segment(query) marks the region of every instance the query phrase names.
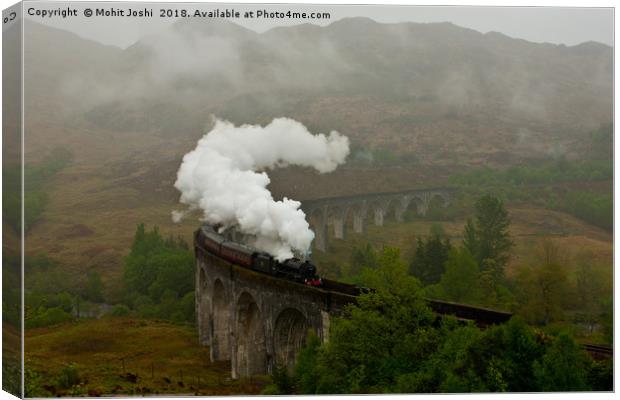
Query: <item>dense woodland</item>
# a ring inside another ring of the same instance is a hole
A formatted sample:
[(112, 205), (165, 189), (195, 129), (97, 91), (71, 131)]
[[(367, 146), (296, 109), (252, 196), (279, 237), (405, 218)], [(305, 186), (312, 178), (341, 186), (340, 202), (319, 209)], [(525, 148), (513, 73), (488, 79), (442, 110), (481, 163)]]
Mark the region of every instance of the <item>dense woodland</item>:
[[(463, 229), (462, 242), (456, 243), (445, 234), (440, 224), (434, 224), (426, 238), (418, 238), (412, 256), (404, 257), (409, 275), (416, 278), (420, 284), (421, 296), (511, 311), (519, 315), (531, 324), (552, 333), (557, 333), (564, 329), (592, 341), (612, 344), (612, 294), (611, 271), (604, 265), (598, 265), (590, 252), (581, 250), (571, 254), (564, 249), (552, 238), (541, 238), (537, 247), (526, 264), (519, 266), (510, 277), (505, 272), (514, 244), (509, 235), (510, 218), (502, 201), (495, 197), (487, 195), (476, 201), (474, 217), (469, 219)], [(344, 280), (365, 285), (364, 277), (368, 272), (377, 269), (381, 250), (367, 244), (353, 249)]]
[[(562, 320), (564, 313), (573, 312), (575, 321), (601, 325), (606, 343), (612, 341), (612, 323), (611, 292), (600, 294), (601, 283), (588, 266), (588, 255), (580, 255), (574, 281), (570, 282), (558, 248), (549, 240), (543, 241), (537, 262), (513, 279), (507, 279), (504, 273), (512, 245), (508, 232), (510, 220), (501, 200), (486, 195), (476, 202), (475, 216), (466, 223), (463, 243), (453, 243), (436, 227), (427, 240), (418, 240), (414, 256), (409, 264), (404, 262), (397, 248), (373, 249), (370, 245), (354, 250), (350, 263), (362, 266), (357, 283), (378, 289), (375, 293), (362, 295), (357, 305), (349, 305), (347, 317), (336, 320), (331, 327), (329, 343), (323, 344), (311, 334), (292, 374), (281, 368), (274, 375), (274, 383), (263, 392), (273, 394), (281, 393), (374, 393), (469, 392), (508, 391), (513, 392), (611, 390), (613, 386), (612, 360), (596, 362), (579, 346), (566, 326), (556, 331), (546, 329), (554, 321)], [(506, 324), (482, 330), (470, 324), (464, 326), (449, 316), (438, 319), (422, 301), (427, 297), (515, 310), (517, 314)], [(577, 300), (571, 305), (568, 299)]]
[(53, 325), (86, 315), (90, 316), (89, 311), (105, 301), (117, 300), (116, 304), (107, 311), (110, 315), (119, 316), (134, 315), (145, 318), (158, 318), (179, 323), (193, 323), (195, 310), (194, 301), (194, 264), (193, 253), (186, 242), (181, 238), (163, 238), (156, 226), (148, 232), (143, 224), (137, 227), (130, 253), (125, 259), (123, 280), (111, 299), (104, 299), (101, 277), (95, 271), (89, 274), (83, 288), (76, 292), (69, 288), (66, 274), (59, 270), (55, 262), (43, 254), (27, 258), (26, 267), (30, 277), (29, 282), (30, 289), (26, 294), (26, 327), (30, 328)]
[(349, 307), (347, 318), (339, 319), (332, 325), (329, 342), (321, 345), (317, 338), (311, 335), (306, 346), (300, 354), (293, 375), (279, 369), (274, 377), (274, 384), (265, 389), (264, 393), (398, 393), (510, 391), (514, 392), (604, 390), (612, 390), (612, 362), (594, 362), (566, 332), (553, 337), (531, 328), (521, 317), (514, 317), (506, 324), (485, 330), (481, 330), (471, 325), (461, 325), (451, 318), (443, 318), (438, 322), (437, 318), (425, 305), (420, 296), (422, 292), (418, 281), (407, 274), (407, 265), (399, 260), (397, 249), (384, 249), (379, 258), (379, 267), (367, 276), (369, 283), (383, 284), (376, 293), (363, 295), (358, 304)]

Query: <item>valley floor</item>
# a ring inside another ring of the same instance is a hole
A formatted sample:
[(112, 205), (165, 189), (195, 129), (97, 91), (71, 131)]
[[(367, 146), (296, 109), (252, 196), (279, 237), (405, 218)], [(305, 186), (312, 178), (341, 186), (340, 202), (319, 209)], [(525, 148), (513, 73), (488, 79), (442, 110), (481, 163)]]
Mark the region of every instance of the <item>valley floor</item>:
[[(230, 364), (226, 362), (211, 363), (209, 359), (209, 348), (198, 344), (197, 334), (193, 327), (176, 325), (158, 321), (119, 317), (106, 317), (98, 320), (87, 320), (50, 327), (27, 330), (25, 340), (27, 379), (27, 390), (37, 396), (76, 396), (168, 394), (208, 395), (257, 394), (270, 379), (255, 377), (251, 379), (230, 380)], [(67, 387), (61, 383), (67, 377), (69, 368), (78, 372), (79, 384)]]

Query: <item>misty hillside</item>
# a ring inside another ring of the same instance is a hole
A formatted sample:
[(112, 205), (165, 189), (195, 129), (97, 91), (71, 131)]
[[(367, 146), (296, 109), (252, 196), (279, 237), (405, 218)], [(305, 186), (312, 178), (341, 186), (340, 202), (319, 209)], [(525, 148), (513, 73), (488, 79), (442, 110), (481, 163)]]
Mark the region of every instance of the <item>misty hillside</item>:
[[(308, 24), (276, 28), (260, 34), (226, 21), (197, 22), (186, 19), (125, 49), (102, 45), (67, 32), (27, 21), (25, 48), (25, 139), (28, 200), (26, 204), (28, 220), (26, 255), (48, 254), (69, 277), (60, 282), (77, 289), (87, 285), (87, 271), (98, 271), (113, 305), (120, 297), (123, 266), (137, 225), (158, 226), (163, 234), (183, 237), (189, 242), (198, 222), (197, 213), (174, 225), (170, 211), (179, 209), (179, 191), (173, 187), (183, 155), (193, 149), (215, 115), (238, 123), (268, 123), (275, 117), (287, 116), (303, 123), (313, 132), (337, 130), (351, 138), (352, 157), (332, 173), (321, 175), (307, 168), (291, 167), (269, 171), (272, 196), (299, 200), (450, 185), (463, 185), (463, 198), (451, 209), (424, 220), (413, 219), (392, 231), (376, 229), (375, 246), (396, 245), (407, 254), (410, 234), (426, 235), (434, 222), (441, 221), (457, 243), (474, 203), (472, 199), (501, 181), (497, 191), (509, 198), (520, 255), (524, 261), (531, 253), (533, 238), (558, 234), (569, 249), (591, 248), (603, 265), (612, 265), (612, 232), (588, 221), (609, 221), (612, 214), (610, 150), (612, 138), (612, 48), (592, 42), (570, 47), (516, 40), (498, 33), (483, 34), (450, 24), (380, 24), (364, 18), (352, 18), (321, 27)], [(520, 167), (482, 171), (476, 166), (503, 167), (519, 163)], [(350, 247), (340, 247), (340, 257), (349, 257)], [(53, 282), (47, 272), (41, 274), (42, 283)], [(383, 241), (384, 237), (404, 241), (397, 243)]]
[[(63, 94), (71, 89), (72, 85), (78, 85), (83, 80), (97, 79), (115, 63), (122, 50), (113, 46), (105, 46), (93, 41), (83, 39), (75, 34), (53, 28), (26, 20), (24, 43), (25, 95), (26, 108), (39, 106), (44, 109), (54, 104), (37, 104), (43, 99), (58, 100), (54, 97), (50, 98), (46, 96)], [(79, 86), (74, 90), (81, 90)]]
[(349, 18), (321, 27), (307, 24), (275, 28), (260, 34), (226, 21), (179, 21), (160, 34), (146, 37), (124, 50), (99, 44), (62, 31), (28, 22), (26, 47), (27, 103), (34, 115), (44, 115), (63, 124), (76, 124), (117, 132), (145, 132), (169, 138), (197, 138), (214, 115), (239, 123), (268, 123), (273, 117), (288, 116), (301, 121), (314, 131), (338, 130), (350, 137), (355, 146), (410, 154), (424, 164), (450, 164), (509, 163), (553, 157), (559, 153), (578, 158), (583, 135), (612, 120), (612, 48), (595, 42), (572, 46), (532, 43), (496, 33), (483, 34), (448, 23), (421, 24), (417, 23), (381, 24), (366, 18)]

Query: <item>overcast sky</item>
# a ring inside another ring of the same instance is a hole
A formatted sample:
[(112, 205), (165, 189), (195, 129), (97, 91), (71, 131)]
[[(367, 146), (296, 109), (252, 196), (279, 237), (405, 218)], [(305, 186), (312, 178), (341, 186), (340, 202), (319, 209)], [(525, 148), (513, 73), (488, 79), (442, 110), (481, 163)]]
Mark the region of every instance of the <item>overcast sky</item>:
[[(163, 7), (168, 8), (207, 11), (230, 8), (243, 12), (253, 10), (283, 11), (330, 12), (330, 20), (312, 21), (269, 19), (234, 19), (236, 23), (261, 33), (275, 26), (292, 25), (307, 22), (324, 25), (346, 17), (365, 16), (380, 22), (449, 22), (482, 32), (497, 31), (512, 37), (535, 42), (548, 42), (558, 44), (573, 45), (588, 41), (594, 41), (613, 45), (613, 10), (609, 8), (492, 7), (414, 6), (290, 5), (271, 5), (263, 6), (244, 4), (173, 3), (164, 6), (160, 3), (112, 3), (72, 2), (70, 7), (78, 9), (79, 16), (65, 19), (57, 17), (53, 18), (26, 17), (55, 27), (71, 31), (85, 38), (125, 48), (145, 36), (162, 30), (174, 22), (176, 18), (160, 18), (158, 10)], [(82, 10), (99, 8), (144, 9), (145, 7), (153, 9), (155, 16), (151, 18), (103, 17), (84, 18)], [(40, 10), (66, 7), (68, 3), (56, 2), (26, 2), (26, 10), (30, 7)], [(203, 19), (204, 23), (209, 23), (209, 19)]]

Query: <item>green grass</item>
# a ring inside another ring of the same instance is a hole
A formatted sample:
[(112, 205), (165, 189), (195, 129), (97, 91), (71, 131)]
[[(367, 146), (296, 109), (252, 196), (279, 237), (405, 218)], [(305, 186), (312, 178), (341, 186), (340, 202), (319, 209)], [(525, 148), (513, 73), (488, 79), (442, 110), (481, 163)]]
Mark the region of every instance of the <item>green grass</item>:
[[(230, 362), (209, 362), (209, 348), (200, 345), (194, 327), (176, 325), (159, 321), (115, 317), (108, 317), (97, 320), (85, 320), (53, 327), (28, 330), (25, 337), (26, 367), (40, 376), (40, 383), (45, 395), (52, 396), (58, 395), (165, 394), (211, 395), (256, 394), (270, 381), (266, 376), (234, 381), (230, 379)], [(61, 389), (58, 381), (62, 370), (72, 365), (78, 371), (80, 384), (68, 389)], [(132, 375), (137, 375), (137, 381), (132, 383)]]

